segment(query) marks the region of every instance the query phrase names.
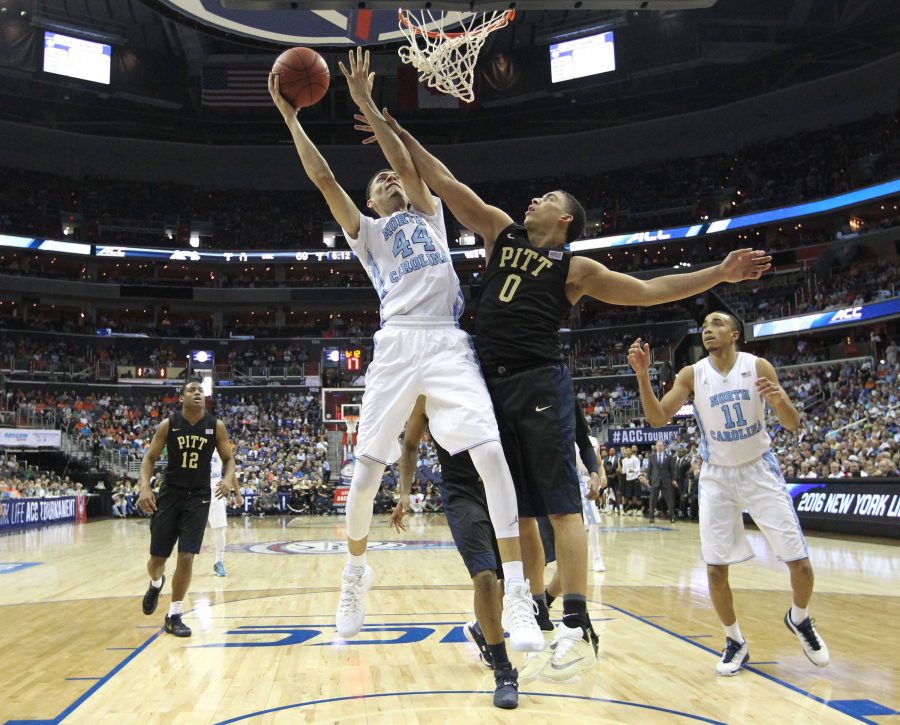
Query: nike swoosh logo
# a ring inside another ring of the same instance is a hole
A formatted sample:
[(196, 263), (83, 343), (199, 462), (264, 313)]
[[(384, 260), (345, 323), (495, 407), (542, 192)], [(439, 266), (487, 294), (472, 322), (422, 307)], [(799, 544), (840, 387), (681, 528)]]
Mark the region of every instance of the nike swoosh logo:
[(562, 665), (558, 665), (551, 661), (551, 668), (557, 670), (561, 670), (566, 669), (585, 659), (582, 657), (579, 658), (571, 661), (567, 663)]
[(208, 503), (211, 501), (209, 500), (202, 500), (201, 503)]
[(182, 430), (179, 428), (173, 428), (172, 431), (175, 432)]
[(536, 413), (537, 412), (542, 412), (552, 407), (552, 405), (548, 405), (548, 406), (541, 407), (539, 406), (535, 408)]
[(511, 233), (507, 233), (507, 238), (513, 240), (515, 239), (515, 235)]

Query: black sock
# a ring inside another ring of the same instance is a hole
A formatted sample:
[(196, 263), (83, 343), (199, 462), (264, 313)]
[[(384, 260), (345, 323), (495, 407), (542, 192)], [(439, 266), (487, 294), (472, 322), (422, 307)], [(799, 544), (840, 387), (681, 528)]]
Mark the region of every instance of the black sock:
[(584, 596), (578, 595), (563, 595), (563, 624), (571, 628), (581, 628), (586, 631), (590, 625), (587, 612), (586, 600)]
[(556, 598), (556, 597), (550, 594), (549, 591), (545, 590), (545, 595), (546, 605), (549, 610)]
[(490, 654), (492, 663), (495, 670), (508, 670), (513, 668), (508, 658), (505, 643), (503, 642), (495, 645), (487, 644), (487, 648)]
[(531, 595), (537, 607), (536, 619), (543, 630), (552, 628), (552, 624), (550, 624), (550, 618), (546, 600), (546, 595)]

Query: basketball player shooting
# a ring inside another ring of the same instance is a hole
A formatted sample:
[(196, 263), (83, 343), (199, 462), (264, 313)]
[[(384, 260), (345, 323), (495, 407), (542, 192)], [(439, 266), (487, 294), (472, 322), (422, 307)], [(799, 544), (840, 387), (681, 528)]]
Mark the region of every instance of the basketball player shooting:
[(658, 401), (649, 379), (650, 347), (637, 339), (628, 350), (628, 359), (637, 376), (641, 401), (648, 422), (655, 427), (663, 426), (692, 395), (701, 433), (700, 453), (702, 460), (700, 477), (699, 520), (702, 559), (707, 565), (709, 594), (726, 634), (726, 646), (716, 668), (718, 675), (735, 676), (749, 659), (748, 647), (738, 625), (728, 578), (729, 565), (748, 560), (754, 555), (743, 528), (742, 510), (746, 509), (776, 554), (789, 568), (793, 602), (783, 619), (786, 627), (797, 636), (809, 661), (822, 668), (829, 663), (829, 653), (807, 612), (813, 589), (814, 576), (805, 540), (772, 447), (765, 420), (767, 403), (783, 427), (792, 431), (798, 429), (800, 416), (778, 381), (777, 373), (769, 361), (738, 350), (739, 322), (725, 312), (714, 312), (707, 315), (701, 327), (702, 343), (709, 354), (706, 358), (679, 371), (671, 389)]
[[(675, 301), (698, 294), (720, 283), (759, 278), (770, 266), (771, 258), (761, 251), (742, 249), (731, 252), (722, 263), (695, 272), (662, 276), (647, 281), (612, 271), (599, 262), (565, 252), (565, 245), (581, 237), (585, 226), (584, 208), (570, 193), (555, 189), (531, 200), (521, 226), (504, 211), (485, 202), (452, 175), (448, 168), (422, 146), (384, 110), (386, 123), (406, 147), (422, 179), (446, 203), (460, 223), (484, 239), (486, 265), (476, 317), (476, 344), (517, 490), (523, 554), (530, 580), (544, 563), (535, 517), (549, 515), (556, 536), (558, 569), (563, 590), (563, 620), (554, 642), (551, 668), (575, 678), (595, 662), (586, 603), (587, 573), (587, 540), (583, 526), (580, 488), (573, 455), (575, 397), (558, 330), (573, 306), (585, 295), (615, 305), (648, 306)], [(359, 130), (373, 131), (372, 123), (362, 123)]]
[(320, 191), (380, 297), (382, 329), (375, 335), (375, 354), (367, 372), (357, 436), (356, 461), (346, 508), (349, 559), (342, 575), (342, 588), (336, 616), (337, 633), (345, 639), (357, 635), (364, 624), (366, 594), (375, 577), (365, 557), (374, 499), (386, 464), (400, 457), (398, 438), (419, 394), (425, 396), (434, 437), (452, 454), (468, 450), (485, 485), (491, 520), (497, 534), (506, 582), (503, 617), (514, 650), (539, 651), (546, 645), (533, 616), (529, 587), (523, 576), (514, 485), (504, 456), (489, 396), (467, 334), (457, 326), (465, 303), (450, 258), (441, 202), (433, 196), (419, 176), (405, 147), (387, 126), (372, 101), (368, 53), (350, 51), (349, 69), (340, 64), (352, 97), (372, 127), (391, 169), (378, 172), (367, 185), (367, 207), (377, 215), (376, 220), (362, 213), (336, 181), (329, 166), (303, 130), (294, 107), (280, 95), (278, 74), (270, 75), (269, 90), (290, 131), (306, 174)]

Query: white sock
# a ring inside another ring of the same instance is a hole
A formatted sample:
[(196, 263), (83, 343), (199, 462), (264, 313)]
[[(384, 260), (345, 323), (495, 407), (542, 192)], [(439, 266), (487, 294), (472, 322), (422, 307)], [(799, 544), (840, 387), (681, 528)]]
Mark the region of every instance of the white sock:
[(732, 625), (728, 626), (724, 626), (726, 636), (739, 643), (744, 643), (745, 641), (739, 628), (737, 621), (735, 621)]
[(158, 589), (162, 587), (163, 585), (163, 579), (161, 576), (159, 579), (155, 580), (151, 580), (151, 586)]
[(508, 562), (503, 562), (502, 566), (504, 574), (505, 586), (505, 591), (508, 591), (511, 586), (517, 584), (524, 584), (524, 573), (522, 561), (512, 561)]
[(170, 617), (177, 614), (181, 614), (182, 606), (182, 602), (180, 601), (176, 602), (172, 601), (170, 605), (168, 615)]
[(366, 564), (366, 551), (359, 555), (355, 555), (348, 552), (347, 566), (353, 568), (364, 568)]
[(226, 528), (224, 527), (213, 529), (216, 557), (215, 562), (224, 562), (224, 557), (226, 542)]
[(602, 558), (601, 553), (599, 530), (599, 525), (591, 525), (588, 529), (588, 538), (591, 554), (594, 559)]
[(808, 617), (808, 608), (801, 608), (792, 602), (791, 612), (790, 616), (792, 621), (795, 625), (804, 622)]

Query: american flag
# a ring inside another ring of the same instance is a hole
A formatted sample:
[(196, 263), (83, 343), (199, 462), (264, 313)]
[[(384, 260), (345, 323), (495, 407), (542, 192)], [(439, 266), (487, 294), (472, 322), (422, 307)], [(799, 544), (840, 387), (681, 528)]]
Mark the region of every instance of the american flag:
[(203, 105), (213, 107), (241, 107), (264, 106), (272, 103), (267, 88), (269, 68), (232, 68), (217, 66), (207, 66), (202, 69), (201, 100)]

